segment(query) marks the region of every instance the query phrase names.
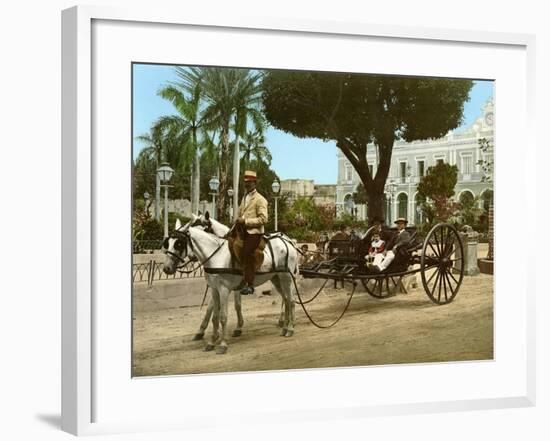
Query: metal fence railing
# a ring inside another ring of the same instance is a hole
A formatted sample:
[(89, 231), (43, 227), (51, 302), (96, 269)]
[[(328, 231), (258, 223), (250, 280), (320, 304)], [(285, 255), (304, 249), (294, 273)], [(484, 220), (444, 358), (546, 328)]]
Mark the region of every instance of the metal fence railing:
[[(202, 266), (190, 273), (186, 273), (178, 271), (175, 274), (171, 275), (164, 273), (163, 268), (163, 263), (151, 259), (150, 261), (142, 263), (134, 263), (132, 270), (132, 280), (134, 283), (141, 282), (147, 282), (148, 286), (153, 286), (154, 281), (167, 280), (172, 280), (196, 278), (203, 277), (204, 273)], [(186, 271), (192, 270), (194, 266), (198, 266), (196, 262), (192, 262), (180, 269)]]

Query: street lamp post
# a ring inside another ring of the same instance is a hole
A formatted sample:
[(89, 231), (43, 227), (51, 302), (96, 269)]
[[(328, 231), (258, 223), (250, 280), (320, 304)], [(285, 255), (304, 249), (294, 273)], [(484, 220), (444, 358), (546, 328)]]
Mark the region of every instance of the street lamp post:
[(394, 201), (394, 196), (397, 190), (397, 185), (394, 180), (390, 180), (390, 181), (385, 187), (385, 191), (390, 197), (389, 218), (389, 222), (387, 223), (391, 224), (393, 217), (392, 213), (393, 209)]
[(217, 193), (220, 183), (219, 179), (215, 176), (214, 176), (210, 179), (209, 183), (209, 187), (211, 191), (212, 199), (212, 216), (215, 220), (216, 216), (216, 197)]
[(409, 212), (413, 217), (414, 215), (414, 198), (412, 194), (412, 183), (413, 179), (412, 174), (412, 168), (409, 164), (407, 167), (408, 188), (407, 209), (407, 217), (410, 217)]
[(229, 198), (229, 218), (233, 220), (235, 220), (231, 218), (233, 217), (233, 199), (234, 191), (231, 187), (227, 190), (227, 194)]
[(159, 178), (161, 183), (165, 183), (160, 185), (165, 187), (164, 198), (164, 238), (168, 237), (168, 189), (169, 185), (168, 183), (174, 173), (174, 171), (167, 162), (161, 164), (161, 165), (157, 170), (157, 174)]
[(278, 201), (281, 185), (280, 187), (280, 183), (277, 179), (275, 180), (274, 180), (271, 187), (273, 192), (275, 201), (274, 214), (274, 228), (276, 232), (278, 229)]

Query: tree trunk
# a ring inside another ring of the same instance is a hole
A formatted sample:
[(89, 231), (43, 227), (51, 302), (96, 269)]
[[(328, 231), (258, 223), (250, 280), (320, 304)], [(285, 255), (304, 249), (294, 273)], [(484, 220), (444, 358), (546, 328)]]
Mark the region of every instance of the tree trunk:
[[(156, 178), (155, 199), (155, 218), (158, 222), (160, 219), (160, 195), (161, 191), (160, 186), (160, 177), (156, 171), (155, 169)], [(158, 169), (158, 164), (157, 167)]]
[(200, 190), (200, 153), (197, 144), (196, 136), (196, 132), (194, 130), (193, 135), (193, 142), (195, 150), (195, 154), (193, 168), (193, 175), (192, 196), (191, 205), (192, 213), (198, 213), (199, 208)]
[(227, 127), (223, 127), (221, 134), (221, 147), (219, 169), (218, 167), (220, 184), (217, 205), (218, 219), (221, 220), (225, 218), (223, 208), (225, 206), (226, 196), (226, 192), (228, 188), (228, 173), (229, 151), (229, 132)]
[[(239, 202), (238, 204), (239, 190), (240, 164), (240, 154), (239, 143), (240, 141), (238, 131), (236, 131), (236, 135), (233, 156), (233, 192), (234, 190), (233, 199), (233, 206), (232, 221), (236, 220), (238, 216)], [(237, 124), (234, 125), (237, 127)]]
[(390, 168), (393, 145), (393, 141), (387, 145), (378, 145), (377, 148), (379, 161), (375, 177), (370, 176), (368, 168), (368, 164), (365, 156), (358, 159), (354, 159), (353, 152), (346, 153), (345, 149), (342, 149), (348, 159), (351, 157), (350, 161), (358, 173), (366, 192), (367, 198), (367, 215), (370, 225), (374, 218), (378, 218), (388, 220), (388, 218), (385, 214), (385, 204), (384, 191), (386, 182)]
[(384, 201), (385, 201), (383, 189), (382, 190), (374, 191), (367, 192), (367, 215), (369, 222), (369, 226), (372, 222), (376, 218), (385, 219), (385, 207)]

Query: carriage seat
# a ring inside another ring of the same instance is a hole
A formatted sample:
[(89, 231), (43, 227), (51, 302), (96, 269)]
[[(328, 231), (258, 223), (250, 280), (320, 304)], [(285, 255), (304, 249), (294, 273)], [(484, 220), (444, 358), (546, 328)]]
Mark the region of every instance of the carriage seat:
[(406, 271), (413, 256), (413, 253), (421, 249), (423, 245), (423, 243), (418, 236), (418, 233), (415, 231), (411, 236), (408, 242), (404, 244), (397, 248), (394, 259), (389, 266), (384, 272), (399, 272)]

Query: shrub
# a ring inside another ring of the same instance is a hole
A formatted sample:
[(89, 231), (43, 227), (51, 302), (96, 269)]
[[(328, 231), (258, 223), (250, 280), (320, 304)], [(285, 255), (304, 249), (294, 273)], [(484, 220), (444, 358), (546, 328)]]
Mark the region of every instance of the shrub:
[(143, 223), (141, 229), (142, 227), (143, 234), (141, 240), (162, 240), (164, 235), (164, 231), (163, 227), (160, 222), (156, 221), (154, 218), (150, 218)]

